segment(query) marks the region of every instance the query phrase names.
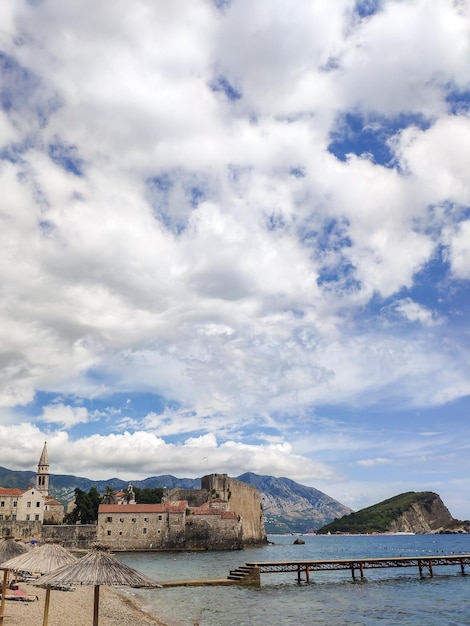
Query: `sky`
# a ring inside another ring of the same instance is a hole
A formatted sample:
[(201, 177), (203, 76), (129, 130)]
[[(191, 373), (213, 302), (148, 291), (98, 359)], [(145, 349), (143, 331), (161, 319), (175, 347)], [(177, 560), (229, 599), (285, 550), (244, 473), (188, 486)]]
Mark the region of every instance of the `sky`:
[(1, 0), (0, 17), (0, 465), (15, 470), (35, 470), (45, 440), (48, 446), (51, 473), (132, 480), (163, 474), (192, 478), (215, 472), (237, 476), (244, 472), (287, 477), (320, 490), (356, 510), (403, 492), (429, 490), (438, 493), (455, 518), (470, 519), (470, 0), (144, 0), (101, 2), (86, 0)]

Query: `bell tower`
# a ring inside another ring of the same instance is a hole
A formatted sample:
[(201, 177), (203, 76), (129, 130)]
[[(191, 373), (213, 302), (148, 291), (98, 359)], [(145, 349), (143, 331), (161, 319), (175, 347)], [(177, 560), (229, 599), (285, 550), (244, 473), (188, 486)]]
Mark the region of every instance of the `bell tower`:
[(38, 469), (36, 477), (36, 489), (45, 495), (49, 495), (49, 466), (47, 448), (46, 442), (45, 442), (40, 459), (38, 465)]

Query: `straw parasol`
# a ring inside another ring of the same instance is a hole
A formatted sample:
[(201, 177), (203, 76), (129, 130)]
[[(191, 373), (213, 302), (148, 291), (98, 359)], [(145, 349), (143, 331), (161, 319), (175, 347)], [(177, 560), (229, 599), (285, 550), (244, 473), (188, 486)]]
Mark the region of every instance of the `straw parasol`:
[(28, 552), (28, 548), (23, 544), (17, 541), (13, 537), (8, 537), (3, 540), (0, 544), (0, 564), (12, 558), (25, 553)]
[[(47, 574), (76, 561), (76, 557), (67, 550), (58, 544), (47, 544), (43, 545), (0, 564), (0, 569), (5, 568), (19, 570), (19, 569), (31, 572), (37, 572), (43, 574)], [(50, 585), (47, 585), (44, 611), (43, 626), (47, 626), (49, 610), (50, 594)]]
[(136, 570), (128, 566), (109, 554), (108, 549), (100, 545), (95, 545), (84, 557), (71, 564), (67, 565), (52, 573), (41, 577), (36, 584), (43, 586), (54, 584), (77, 584), (94, 586), (94, 605), (93, 626), (98, 626), (99, 589), (100, 585), (109, 586), (128, 586), (136, 588), (153, 588), (162, 586), (155, 581), (141, 574)]
[[(16, 541), (11, 537), (6, 537), (0, 544), (0, 570), (2, 563), (14, 557), (28, 552), (27, 547), (23, 544)], [(5, 600), (7, 585), (8, 569), (5, 569), (3, 578), (2, 589), (2, 594), (0, 606), (0, 624), (2, 624), (3, 620), (5, 604)]]

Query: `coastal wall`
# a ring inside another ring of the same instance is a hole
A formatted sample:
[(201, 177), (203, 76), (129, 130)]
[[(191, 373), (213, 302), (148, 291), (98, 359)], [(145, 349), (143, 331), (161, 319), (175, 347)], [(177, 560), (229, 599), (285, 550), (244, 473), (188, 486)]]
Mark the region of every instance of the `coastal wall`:
[(259, 544), (266, 541), (266, 535), (259, 491), (254, 487), (248, 484), (229, 477), (225, 474), (211, 474), (202, 478), (201, 483), (202, 488), (209, 492), (210, 497), (227, 501), (229, 511), (234, 512), (239, 516), (242, 523), (242, 542), (244, 545)]
[(165, 501), (182, 501), (184, 500), (188, 502), (188, 506), (193, 507), (197, 507), (201, 506), (208, 500), (209, 496), (208, 492), (204, 489), (181, 489), (176, 487), (167, 493), (165, 497)]
[(88, 549), (92, 547), (93, 543), (97, 541), (97, 526), (93, 524), (91, 525), (44, 525), (40, 522), (32, 521), (27, 522), (15, 521), (11, 522), (3, 522), (0, 526), (0, 532), (2, 537), (11, 536), (24, 542), (35, 541), (39, 543), (58, 543), (69, 549)]
[(34, 540), (38, 542), (42, 542), (42, 531), (43, 527), (41, 521), (2, 521), (0, 524), (0, 529), (1, 537), (6, 537), (11, 536), (22, 541), (27, 542)]
[(185, 547), (189, 550), (199, 550), (202, 548), (208, 550), (227, 550), (240, 549), (243, 547), (242, 534), (242, 525), (236, 514), (215, 511), (210, 514), (191, 514), (186, 517), (185, 540)]
[(58, 543), (68, 549), (90, 549), (97, 540), (97, 524), (57, 525), (48, 525), (42, 526), (41, 543)]

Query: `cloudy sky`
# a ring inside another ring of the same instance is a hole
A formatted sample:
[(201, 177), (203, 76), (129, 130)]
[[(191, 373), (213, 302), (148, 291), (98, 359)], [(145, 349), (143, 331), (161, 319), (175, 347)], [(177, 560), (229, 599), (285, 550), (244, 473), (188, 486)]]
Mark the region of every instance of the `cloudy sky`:
[(322, 490), (355, 510), (408, 490), (436, 490), (455, 517), (470, 518), (470, 108), (470, 0), (112, 0), (2, 0), (0, 7), (0, 466), (34, 470), (46, 439), (52, 471), (103, 479), (117, 476), (126, 480), (167, 473), (186, 478), (219, 471), (234, 476), (246, 471), (286, 477)]

